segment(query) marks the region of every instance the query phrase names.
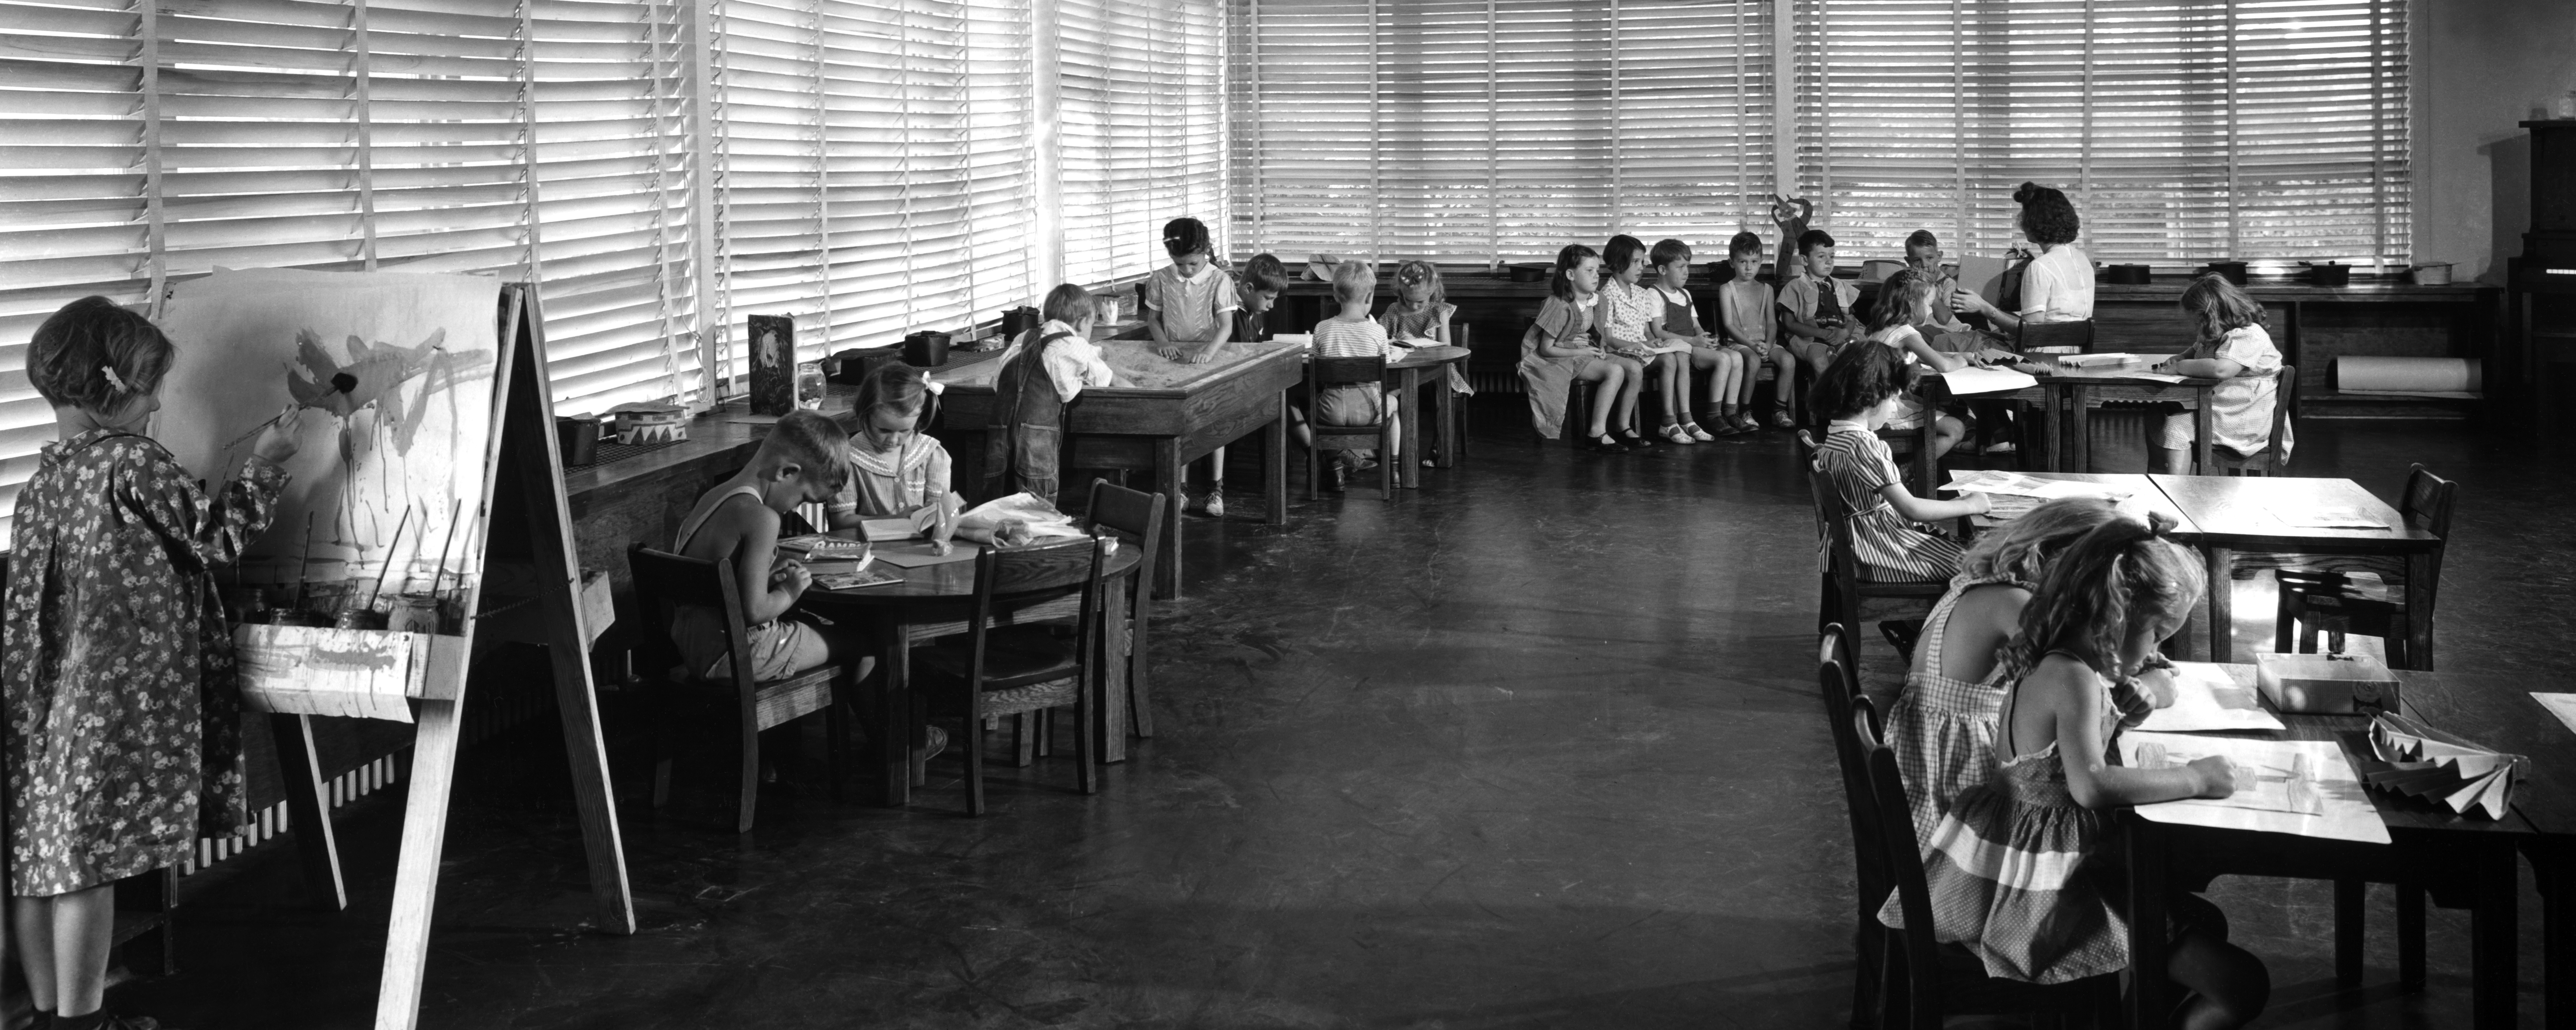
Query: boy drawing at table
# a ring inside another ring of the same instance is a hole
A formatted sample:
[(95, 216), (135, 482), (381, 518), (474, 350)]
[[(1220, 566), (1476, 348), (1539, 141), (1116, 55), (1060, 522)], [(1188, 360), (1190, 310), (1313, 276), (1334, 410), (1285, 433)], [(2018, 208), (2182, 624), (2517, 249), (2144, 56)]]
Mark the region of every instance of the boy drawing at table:
[(999, 497), (1025, 491), (1054, 504), (1060, 485), (1060, 460), (1065, 409), (1085, 387), (1116, 386), (1118, 377), (1106, 363), (1102, 349), (1090, 339), (1097, 308), (1092, 294), (1076, 284), (1061, 284), (1049, 291), (1042, 305), (1043, 324), (1003, 351), (995, 379), (994, 422), (987, 431), (983, 497)]
[(1843, 346), (1860, 336), (1853, 310), (1859, 296), (1858, 285), (1833, 278), (1836, 262), (1835, 239), (1823, 230), (1809, 230), (1798, 236), (1799, 274), (1780, 287), (1776, 311), (1787, 336), (1786, 347), (1802, 364), (1820, 373)]
[[(847, 477), (848, 436), (835, 421), (814, 411), (798, 410), (779, 418), (748, 465), (701, 497), (679, 529), (673, 547), (677, 554), (705, 561), (731, 560), (749, 628), (751, 673), (756, 682), (774, 681), (831, 663), (854, 666), (854, 678), (863, 678), (874, 664), (853, 635), (789, 615), (813, 579), (802, 563), (780, 559), (776, 547), (783, 516), (805, 504), (831, 502)], [(732, 677), (724, 612), (703, 605), (675, 606), (669, 632), (690, 672), (709, 680), (726, 680)]]
[[(2127, 768), (2105, 760), (2121, 719), (2112, 684), (2140, 673), (2163, 640), (2182, 626), (2205, 588), (2201, 561), (2144, 523), (2118, 518), (2084, 534), (2050, 565), (2011, 638), (1999, 652), (1995, 675), (2004, 685), (1989, 779), (1960, 793), (1922, 851), (1936, 939), (1966, 946), (1994, 978), (2053, 985), (2128, 969), (2128, 880), (2120, 867), (2115, 809), (2187, 798), (2228, 798), (2239, 786), (2227, 760), (2211, 755), (2176, 768)], [(2164, 974), (2189, 992), (2164, 1025), (2200, 1030), (2240, 1027), (2260, 1015), (2268, 1000), (2269, 976), (2260, 960), (2228, 942), (2225, 915), (2198, 895), (2176, 892), (2167, 899), (2170, 952)], [(1903, 917), (1892, 897), (1880, 920), (1894, 927)]]
[[(2283, 359), (2265, 328), (2266, 316), (2262, 305), (2221, 275), (2205, 274), (2184, 291), (2180, 306), (2195, 319), (2198, 331), (2191, 347), (2154, 367), (2166, 374), (2226, 380), (2209, 391), (2213, 444), (2249, 457), (2268, 448)], [(2166, 414), (2154, 440), (2169, 474), (2192, 474), (2191, 448), (2196, 439), (2195, 414), (2188, 410)], [(2293, 426), (2283, 422), (2280, 459), (2287, 460), (2293, 445)]]
[(1748, 231), (1736, 233), (1729, 243), (1729, 261), (1734, 277), (1719, 288), (1719, 333), (1726, 344), (1742, 353), (1745, 363), (1735, 399), (1739, 429), (1750, 430), (1761, 428), (1752, 406), (1756, 370), (1767, 362), (1775, 369), (1775, 395), (1769, 422), (1776, 428), (1791, 428), (1796, 424), (1790, 413), (1797, 365), (1791, 351), (1775, 342), (1776, 317), (1774, 289), (1758, 280), (1764, 254), (1760, 236)]

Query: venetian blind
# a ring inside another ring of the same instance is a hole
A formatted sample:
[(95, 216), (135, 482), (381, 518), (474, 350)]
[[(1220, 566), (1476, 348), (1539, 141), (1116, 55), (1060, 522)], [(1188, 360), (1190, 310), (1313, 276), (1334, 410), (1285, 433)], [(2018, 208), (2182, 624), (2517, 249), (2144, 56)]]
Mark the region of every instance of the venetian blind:
[(2405, 262), (2410, 243), (2404, 6), (2391, 0), (1799, 0), (1799, 186), (1828, 204), (1822, 218), (1846, 248), (1891, 253), (1914, 228), (1935, 230), (1951, 253), (1997, 251), (2017, 237), (2012, 188), (2027, 179), (2067, 190), (2084, 218), (2082, 245), (2097, 260), (2184, 266), (2219, 258)]
[(1271, 250), (1293, 257), (1319, 252), (1474, 261), (1551, 255), (1568, 241), (1597, 242), (1616, 232), (1680, 237), (1716, 250), (1731, 233), (1762, 221), (1773, 174), (1771, 1), (1753, 0), (1234, 0), (1233, 101), (1241, 115), (1232, 163), (1241, 251)]
[(721, 100), (720, 210), (727, 314), (793, 314), (806, 352), (889, 343), (913, 328), (953, 329), (1027, 299), (1029, 281), (1023, 238), (1030, 209), (1027, 0), (725, 0), (715, 55)]
[(478, 272), (538, 281), (547, 312), (556, 401), (575, 410), (680, 392), (693, 313), (671, 280), (687, 274), (692, 240), (673, 216), (688, 185), (674, 100), (672, 5), (549, 0), (513, 7), (430, 0), (333, 3), (302, 0), (209, 0), (179, 8), (74, 3), (0, 3), (9, 32), (0, 44), (0, 330), (0, 493), (13, 495), (53, 432), (49, 412), (25, 380), (23, 347), (34, 326), (63, 302), (92, 293), (144, 307), (159, 283), (229, 267)]
[(1225, 217), (1224, 12), (1215, 0), (1060, 0), (1058, 61), (1061, 216), (1066, 280), (1093, 285), (1144, 274), (1168, 260), (1159, 239), (1162, 223), (1188, 215), (1221, 227)]

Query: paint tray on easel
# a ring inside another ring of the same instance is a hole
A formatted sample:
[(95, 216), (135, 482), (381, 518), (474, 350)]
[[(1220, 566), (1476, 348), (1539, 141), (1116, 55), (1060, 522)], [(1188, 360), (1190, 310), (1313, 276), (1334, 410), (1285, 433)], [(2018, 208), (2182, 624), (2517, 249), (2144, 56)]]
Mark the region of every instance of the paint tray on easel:
[(2461, 815), (2477, 808), (2491, 819), (2500, 819), (2510, 806), (2512, 789), (2522, 776), (2529, 759), (2524, 756), (2498, 752), (2402, 716), (2383, 714), (2376, 716), (2370, 733), (2374, 754), (2389, 767), (2368, 773), (2365, 778), (2371, 787), (2435, 801)]

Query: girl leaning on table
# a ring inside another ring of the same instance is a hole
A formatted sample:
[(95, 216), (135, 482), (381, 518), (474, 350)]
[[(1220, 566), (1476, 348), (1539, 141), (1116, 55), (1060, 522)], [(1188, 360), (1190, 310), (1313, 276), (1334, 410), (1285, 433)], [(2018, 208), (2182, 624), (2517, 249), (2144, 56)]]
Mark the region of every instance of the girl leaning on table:
[[(2197, 334), (2191, 347), (2154, 367), (2157, 371), (2175, 375), (2226, 380), (2209, 390), (2213, 444), (2249, 457), (2272, 445), (2270, 436), (2283, 359), (2267, 331), (2264, 307), (2225, 277), (2213, 273), (2200, 276), (2185, 291), (2179, 304), (2196, 322)], [(2153, 440), (2170, 474), (2192, 474), (2191, 448), (2196, 439), (2195, 416), (2188, 410), (2166, 412)], [(2279, 456), (2286, 461), (2293, 445), (2293, 426), (2284, 422)]]
[(849, 478), (826, 507), (831, 530), (856, 530), (863, 520), (903, 517), (927, 537), (936, 553), (948, 553), (963, 498), (951, 489), (953, 462), (941, 443), (922, 429), (931, 422), (942, 386), (920, 368), (892, 361), (872, 372), (862, 382), (853, 403), (855, 429), (848, 441)]
[[(2129, 964), (2126, 884), (2113, 809), (2172, 800), (2227, 797), (2237, 786), (2224, 758), (2203, 758), (2181, 768), (2146, 770), (2110, 765), (2105, 757), (2121, 716), (2112, 685), (2145, 667), (2160, 642), (2181, 627), (2205, 588), (2200, 561), (2146, 524), (2122, 518), (2088, 531), (2052, 563), (1999, 658), (2003, 690), (1991, 779), (1962, 793), (1931, 834), (1923, 856), (1937, 939), (1968, 947), (1992, 977), (2049, 985), (2123, 971)], [(2224, 914), (2197, 895), (2179, 893), (2169, 900), (2171, 952), (2165, 974), (2187, 991), (2171, 1025), (2196, 1030), (2240, 1027), (2261, 1013), (2269, 996), (2268, 972), (2257, 958), (2228, 942)], [(1902, 916), (1891, 896), (1880, 920), (1898, 926)]]

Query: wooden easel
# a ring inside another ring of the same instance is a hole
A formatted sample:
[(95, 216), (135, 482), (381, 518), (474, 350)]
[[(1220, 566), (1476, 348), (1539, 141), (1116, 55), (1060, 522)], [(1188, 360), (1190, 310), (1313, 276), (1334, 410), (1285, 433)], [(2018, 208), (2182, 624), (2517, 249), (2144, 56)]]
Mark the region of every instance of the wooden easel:
[[(636, 925), (587, 654), (593, 635), (583, 623), (580, 575), (545, 370), (542, 322), (534, 293), (526, 284), (506, 284), (502, 291), (491, 439), (481, 468), (484, 503), (467, 528), (472, 544), (461, 553), (484, 556), (487, 541), (523, 547), (536, 572), (534, 594), (484, 611), (485, 575), (469, 575), (460, 635), (430, 640), (426, 673), (417, 678), (417, 729), (375, 1025), (379, 1030), (409, 1030), (417, 1023), (448, 808), (462, 729), (460, 720), (478, 625), (484, 617), (506, 615), (485, 638), (535, 641), (548, 647), (601, 931), (631, 935)], [(348, 904), (323, 782), (313, 748), (310, 715), (272, 715), (286, 780), (290, 817), (313, 886), (333, 910)]]

